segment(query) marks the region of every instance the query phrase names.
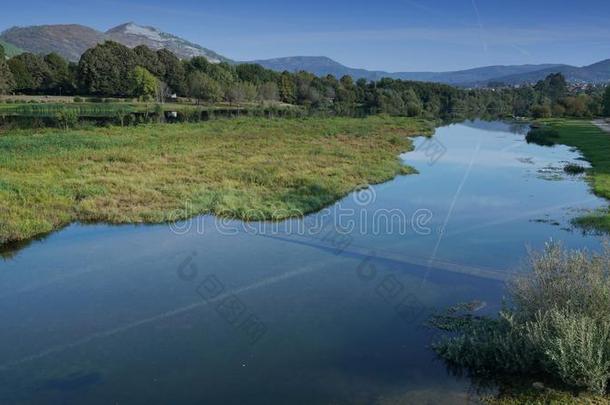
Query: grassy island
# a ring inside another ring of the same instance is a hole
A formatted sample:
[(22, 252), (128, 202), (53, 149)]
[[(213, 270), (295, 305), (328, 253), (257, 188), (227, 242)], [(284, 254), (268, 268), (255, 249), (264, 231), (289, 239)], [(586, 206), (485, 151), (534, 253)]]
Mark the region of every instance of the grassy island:
[[(183, 210), (184, 216), (208, 213), (251, 220), (280, 219), (300, 213), (312, 212), (334, 202), (361, 185), (386, 181), (397, 175), (410, 172), (399, 160), (398, 154), (412, 148), (409, 136), (433, 132), (433, 125), (426, 120), (377, 116), (364, 119), (346, 118), (265, 119), (245, 118), (212, 121), (195, 124), (155, 125), (64, 130), (14, 130), (0, 134), (0, 244), (24, 240), (51, 231), (74, 221), (102, 221), (112, 223), (157, 223), (177, 219), (176, 210)], [(189, 211), (183, 209), (188, 201)]]

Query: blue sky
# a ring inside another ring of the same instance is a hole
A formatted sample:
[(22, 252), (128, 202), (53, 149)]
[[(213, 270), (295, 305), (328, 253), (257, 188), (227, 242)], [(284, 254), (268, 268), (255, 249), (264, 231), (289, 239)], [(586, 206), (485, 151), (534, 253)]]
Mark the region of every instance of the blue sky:
[(444, 71), (496, 64), (559, 63), (583, 65), (610, 58), (610, 2), (606, 0), (573, 1), (501, 0), (378, 0), (374, 1), (312, 0), (298, 2), (273, 0), (261, 2), (250, 0), (231, 1), (159, 0), (105, 0), (97, 1), (53, 0), (23, 0), (4, 3), (0, 17), (0, 31), (15, 25), (78, 23), (104, 30), (128, 21), (154, 26), (205, 46), (233, 59), (242, 60), (301, 55), (328, 56), (349, 66), (390, 71)]

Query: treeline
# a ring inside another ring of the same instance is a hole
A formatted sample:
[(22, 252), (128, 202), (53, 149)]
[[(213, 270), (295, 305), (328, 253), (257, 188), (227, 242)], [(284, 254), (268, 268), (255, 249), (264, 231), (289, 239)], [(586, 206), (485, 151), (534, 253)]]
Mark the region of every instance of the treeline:
[(477, 89), (467, 90), (441, 84), (404, 81), (385, 78), (375, 82), (362, 79), (355, 81), (347, 75), (338, 79), (331, 75), (319, 77), (307, 72), (276, 72), (255, 64), (232, 65), (227, 63), (212, 64), (202, 57), (182, 61), (166, 49), (155, 51), (143, 45), (132, 49), (115, 42), (108, 41), (86, 51), (78, 63), (70, 63), (54, 53), (44, 56), (27, 53), (16, 56), (6, 61), (0, 46), (0, 93), (63, 95), (86, 95), (100, 97), (138, 98), (162, 102), (173, 95), (192, 98), (198, 102), (212, 103), (221, 102), (238, 103), (260, 101), (276, 101), (303, 106), (310, 110), (340, 115), (387, 113), (392, 115), (421, 116), (437, 118), (458, 118), (476, 116), (490, 116), (559, 117), (563, 116), (584, 117), (610, 114), (610, 89), (592, 88), (585, 91), (570, 91), (562, 74), (554, 74), (532, 86), (528, 85), (519, 88)]

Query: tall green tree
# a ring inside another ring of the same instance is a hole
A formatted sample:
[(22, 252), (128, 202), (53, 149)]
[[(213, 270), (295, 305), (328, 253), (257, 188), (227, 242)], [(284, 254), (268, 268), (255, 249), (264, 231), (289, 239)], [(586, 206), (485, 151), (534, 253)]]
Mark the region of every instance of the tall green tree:
[(605, 90), (603, 100), (603, 112), (606, 117), (610, 117), (610, 85), (608, 85)]
[(280, 98), (281, 101), (287, 103), (294, 103), (296, 100), (296, 85), (293, 77), (290, 73), (285, 71), (281, 75), (279, 79), (278, 85)]
[(79, 63), (79, 74), (84, 88), (88, 93), (97, 95), (125, 97), (131, 95), (132, 74), (137, 64), (135, 53), (129, 48), (121, 44), (112, 41), (108, 41), (88, 50), (82, 56)]
[(5, 53), (4, 49), (0, 44), (0, 94), (5, 94), (10, 92), (13, 88), (15, 84), (13, 76), (8, 64), (7, 63), (5, 57)]
[(538, 82), (534, 87), (535, 90), (541, 93), (544, 97), (548, 97), (552, 102), (556, 101), (566, 96), (568, 92), (567, 83), (565, 77), (561, 73), (549, 74), (545, 79)]
[(158, 78), (163, 79), (165, 75), (166, 71), (166, 67), (161, 61), (157, 52), (151, 49), (145, 45), (139, 45), (132, 49), (136, 57), (136, 63)]
[(73, 72), (70, 68), (68, 62), (59, 55), (55, 53), (52, 53), (45, 56), (44, 60), (49, 70), (49, 75), (46, 82), (44, 84), (44, 89), (47, 94), (74, 94), (76, 87), (76, 79), (73, 74)]
[(51, 75), (49, 68), (45, 61), (41, 56), (30, 53), (23, 53), (14, 57), (8, 61), (9, 66), (15, 81), (15, 90), (26, 93), (40, 93), (44, 91), (44, 84), (49, 82)]
[(144, 68), (140, 66), (137, 66), (132, 74), (132, 95), (139, 97), (155, 97), (159, 89), (159, 81), (154, 75)]
[(213, 79), (201, 71), (194, 71), (189, 74), (188, 81), (188, 94), (199, 101), (214, 102), (221, 100), (223, 94), (221, 86)]
[(158, 58), (160, 62), (164, 67), (165, 71), (163, 78), (163, 82), (167, 84), (171, 90), (181, 95), (186, 95), (187, 90), (186, 75), (183, 63), (170, 51), (165, 49), (157, 51)]

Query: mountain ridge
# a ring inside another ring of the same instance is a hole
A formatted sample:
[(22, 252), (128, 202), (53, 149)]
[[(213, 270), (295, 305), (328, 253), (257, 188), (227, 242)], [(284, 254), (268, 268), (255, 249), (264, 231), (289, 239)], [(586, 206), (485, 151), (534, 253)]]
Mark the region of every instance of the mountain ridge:
[(435, 82), (464, 87), (486, 87), (491, 81), (511, 85), (536, 82), (551, 73), (562, 73), (571, 82), (603, 83), (610, 82), (610, 59), (580, 67), (562, 64), (494, 65), (447, 72), (389, 72), (348, 67), (326, 56), (296, 56), (238, 62), (234, 61), (198, 44), (150, 26), (139, 25), (133, 22), (127, 22), (111, 28), (104, 32), (79, 24), (63, 24), (22, 27), (12, 27), (0, 33), (0, 40), (23, 51), (43, 54), (55, 52), (75, 63), (86, 50), (107, 40), (113, 40), (130, 47), (145, 45), (156, 50), (163, 48), (170, 50), (182, 59), (189, 59), (195, 56), (202, 56), (214, 63), (222, 62), (235, 63), (257, 63), (269, 69), (280, 71), (307, 71), (320, 76), (331, 74), (337, 77), (348, 75), (355, 79), (378, 80), (385, 77), (404, 80)]
[(163, 48), (169, 49), (179, 57), (185, 59), (200, 56), (206, 57), (210, 62), (216, 63), (230, 60), (222, 55), (187, 40), (151, 27), (138, 25), (132, 22), (128, 22), (111, 28), (105, 32), (102, 32), (80, 24), (62, 24), (21, 27), (14, 26), (0, 33), (0, 39), (25, 51), (44, 54), (55, 52), (70, 61), (76, 62), (86, 50), (109, 39), (133, 48), (139, 45), (146, 45), (156, 50)]

